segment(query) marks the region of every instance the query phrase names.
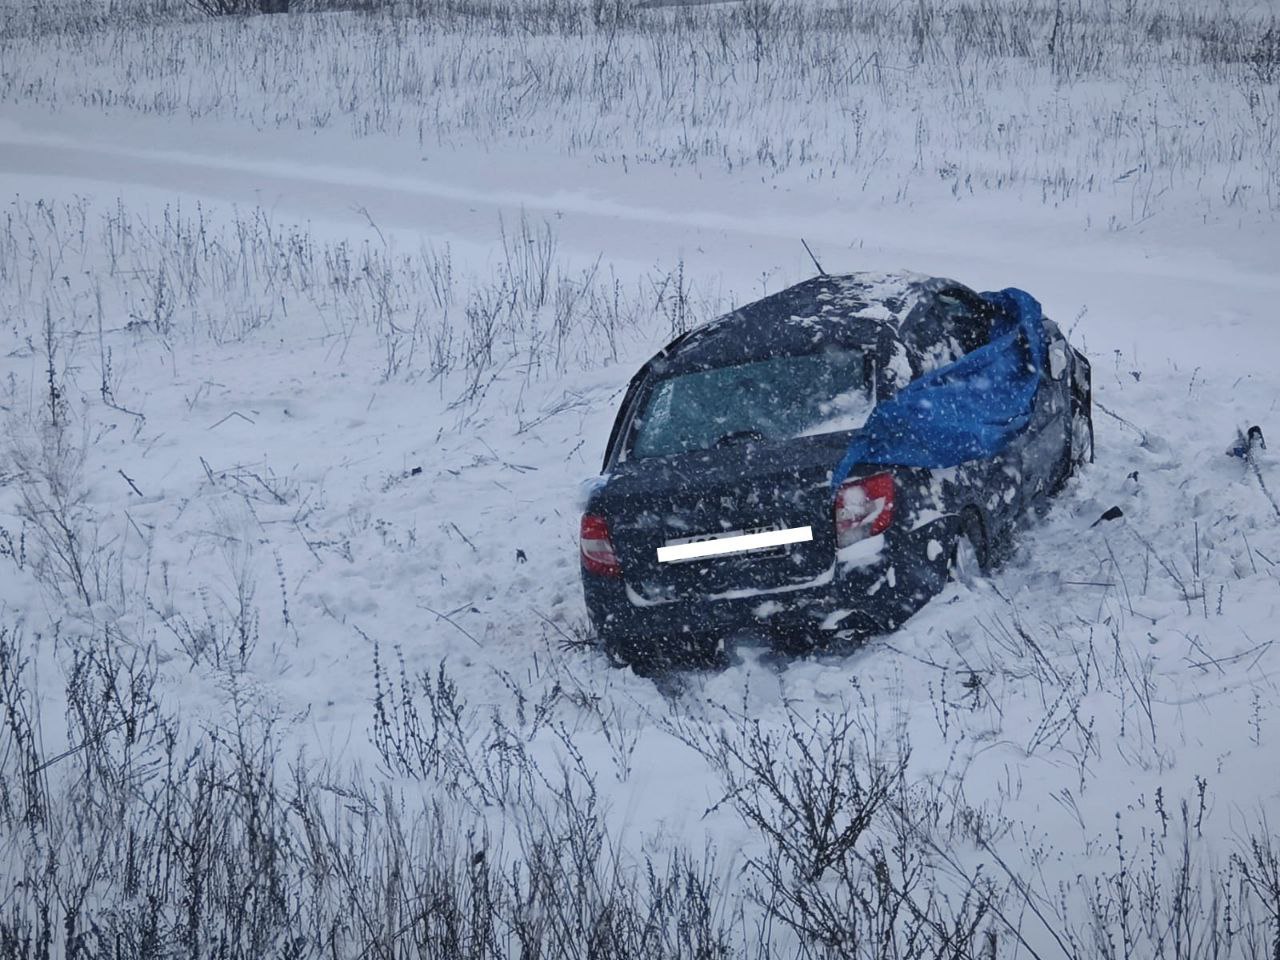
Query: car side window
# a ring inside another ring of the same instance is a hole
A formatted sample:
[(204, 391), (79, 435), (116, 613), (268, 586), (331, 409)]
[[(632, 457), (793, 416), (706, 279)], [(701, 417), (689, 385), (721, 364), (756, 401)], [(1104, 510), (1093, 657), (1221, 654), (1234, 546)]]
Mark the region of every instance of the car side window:
[(959, 288), (947, 288), (933, 293), (923, 300), (900, 331), (910, 353), (913, 379), (955, 361), (988, 341), (991, 329), (991, 312), (975, 294)]
[(956, 291), (943, 291), (936, 295), (936, 309), (944, 335), (954, 339), (962, 354), (966, 354), (988, 342), (990, 335), (990, 323), (988, 311), (982, 311), (977, 303)]

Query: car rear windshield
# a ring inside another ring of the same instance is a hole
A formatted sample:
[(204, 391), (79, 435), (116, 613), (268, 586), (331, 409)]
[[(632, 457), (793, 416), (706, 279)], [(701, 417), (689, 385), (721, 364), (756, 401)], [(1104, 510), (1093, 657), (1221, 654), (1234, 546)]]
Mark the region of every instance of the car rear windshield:
[(861, 427), (871, 409), (862, 350), (840, 346), (811, 354), (782, 356), (671, 376), (657, 382), (648, 392), (646, 405), (634, 422), (630, 455), (635, 458), (656, 457), (723, 446), (749, 440), (781, 440)]

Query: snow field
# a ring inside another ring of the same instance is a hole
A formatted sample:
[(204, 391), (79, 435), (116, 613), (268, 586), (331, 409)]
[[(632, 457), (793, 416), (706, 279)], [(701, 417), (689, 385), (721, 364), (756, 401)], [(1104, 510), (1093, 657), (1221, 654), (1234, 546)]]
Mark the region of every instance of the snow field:
[(0, 102), (112, 117), (153, 116), (188, 126), (187, 142), (220, 143), (208, 121), (289, 134), (299, 144), (318, 133), (335, 132), (341, 152), (419, 160), (474, 147), (492, 155), (531, 150), (591, 160), (613, 181), (643, 167), (733, 174), (738, 180), (784, 184), (829, 181), (826, 188), (894, 205), (946, 199), (979, 210), (993, 194), (1069, 209), (1100, 228), (1123, 229), (1162, 213), (1197, 218), (1275, 210), (1279, 202), (1280, 46), (1267, 7), (1241, 1), (1204, 6), (1175, 0), (1079, 4), (874, 1), (835, 6), (762, 0), (746, 4), (643, 11), (618, 3), (534, 3), (423, 7), (410, 16), (388, 14), (229, 18), (180, 22), (123, 4), (114, 15), (13, 10), (0, 44)]
[[(1269, 73), (1266, 10), (1153, 3), (1094, 6), (867, 4), (854, 11), (756, 4), (647, 14), (567, 6), (199, 21), (8, 11), (0, 37), (0, 175), (7, 187), (0, 232), (0, 814), (0, 953), (49, 936), (55, 952), (264, 956), (803, 956), (931, 956), (945, 942), (969, 957), (1270, 957), (1278, 930), (1276, 618), (1280, 587), (1275, 351), (1277, 78)], [(901, 630), (850, 656), (780, 660), (747, 646), (733, 668), (654, 683), (611, 668), (587, 641), (575, 545), (581, 483), (595, 473), (620, 392), (637, 364), (679, 330), (812, 271), (796, 237), (807, 237), (829, 270), (914, 267), (984, 287), (1026, 286), (1094, 360), (1098, 454), (988, 581), (950, 587)], [(1254, 421), (1275, 438), (1253, 467), (1223, 452)]]
[[(802, 888), (805, 879), (723, 794), (744, 776), (742, 758), (724, 749), (799, 726), (810, 734), (768, 751), (769, 762), (792, 763), (803, 744), (823, 743), (834, 770), (850, 754), (871, 770), (898, 771), (895, 816), (876, 820), (873, 836), (914, 839), (901, 876), (928, 862), (930, 891), (981, 889), (979, 864), (1005, 863), (987, 895), (1006, 912), (1030, 898), (1046, 917), (991, 925), (1001, 945), (1090, 955), (1095, 936), (1128, 936), (1153, 951), (1178, 897), (1195, 896), (1200, 935), (1224, 937), (1227, 881), (1252, 937), (1263, 936), (1264, 905), (1247, 894), (1232, 856), (1262, 825), (1280, 786), (1264, 759), (1277, 730), (1271, 626), (1280, 597), (1280, 531), (1267, 493), (1243, 462), (1223, 455), (1242, 410), (1274, 414), (1275, 389), (1251, 375), (1230, 384), (1171, 363), (1143, 370), (1118, 352), (1096, 358), (1098, 462), (1075, 481), (988, 584), (951, 588), (899, 631), (852, 656), (777, 662), (746, 649), (742, 666), (661, 687), (612, 669), (588, 647), (576, 568), (576, 503), (632, 364), (672, 331), (669, 276), (606, 284), (557, 264), (554, 235), (524, 220), (488, 276), (455, 265), (449, 248), (401, 256), (376, 235), (334, 243), (256, 211), (165, 211), (149, 220), (122, 203), (12, 203), (1, 248), (8, 305), (6, 510), (7, 616), (26, 632), (57, 622), (58, 642), (33, 645), (40, 677), (56, 677), (104, 635), (151, 664), (155, 713), (197, 741), (247, 727), (264, 736), (258, 750), (301, 776), (317, 764), (335, 790), (396, 790), (405, 818), (442, 801), (515, 846), (526, 804), (576, 811), (531, 772), (569, 763), (576, 789), (588, 783), (619, 864), (707, 849), (719, 898), (755, 942), (763, 909), (743, 891)], [(556, 305), (611, 297), (617, 319), (608, 330)], [(46, 744), (77, 745), (76, 727), (41, 717)], [(841, 860), (849, 883), (825, 881), (836, 904), (864, 867)], [(777, 797), (749, 792), (769, 817), (787, 822)], [(1113, 914), (1115, 905), (1144, 897), (1142, 921)], [(1117, 872), (1120, 856), (1143, 857), (1145, 874)], [(1184, 836), (1191, 858), (1184, 888), (1176, 884)], [(1123, 520), (1090, 526), (1113, 504)], [(778, 932), (778, 950), (805, 949)], [(41, 686), (50, 708), (66, 695)]]

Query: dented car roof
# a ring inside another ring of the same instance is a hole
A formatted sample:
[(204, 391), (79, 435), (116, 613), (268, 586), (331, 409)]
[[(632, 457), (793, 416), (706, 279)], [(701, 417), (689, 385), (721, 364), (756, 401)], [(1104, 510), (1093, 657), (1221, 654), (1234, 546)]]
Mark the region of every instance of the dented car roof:
[[(962, 286), (954, 281), (911, 273), (862, 272), (817, 276), (746, 305), (691, 330), (670, 344), (653, 365), (654, 372), (665, 373), (720, 366), (768, 355), (804, 352), (815, 344), (848, 343), (875, 349), (885, 364), (902, 363), (915, 350), (902, 343), (902, 333), (924, 292)], [(911, 376), (904, 368), (903, 382)]]

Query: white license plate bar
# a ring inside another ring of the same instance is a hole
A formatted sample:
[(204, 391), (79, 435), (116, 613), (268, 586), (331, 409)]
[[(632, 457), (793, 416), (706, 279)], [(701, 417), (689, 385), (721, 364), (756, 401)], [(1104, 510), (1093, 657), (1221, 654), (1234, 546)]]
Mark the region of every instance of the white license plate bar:
[(732, 531), (698, 538), (686, 538), (670, 541), (664, 546), (657, 548), (657, 559), (663, 563), (683, 561), (776, 548), (796, 543), (812, 541), (813, 537), (811, 526), (768, 530), (757, 532)]

